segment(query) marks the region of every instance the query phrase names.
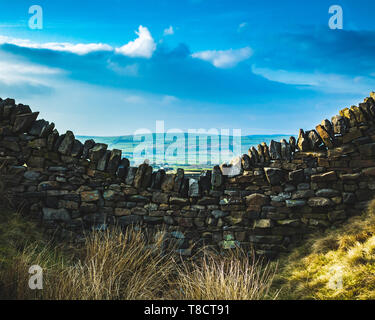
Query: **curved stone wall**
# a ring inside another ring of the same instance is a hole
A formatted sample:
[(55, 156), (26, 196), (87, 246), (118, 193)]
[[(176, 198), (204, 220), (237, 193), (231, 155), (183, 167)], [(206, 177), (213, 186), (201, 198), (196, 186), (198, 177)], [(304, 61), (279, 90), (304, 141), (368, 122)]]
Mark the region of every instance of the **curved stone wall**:
[(149, 165), (143, 164), (138, 167), (130, 167), (128, 159), (122, 158), (120, 150), (107, 150), (107, 145), (88, 140), (83, 144), (77, 140), (71, 131), (61, 134), (54, 128), (54, 124), (44, 120), (37, 120), (38, 112), (32, 112), (29, 106), (18, 104), (12, 99), (0, 100), (0, 160), (3, 164), (2, 178), (14, 204), (22, 205), (24, 212), (41, 219), (46, 227), (64, 237), (79, 239), (83, 229), (94, 228), (104, 229), (110, 224), (118, 224), (124, 227), (133, 224), (155, 228), (163, 227), (168, 230), (169, 239), (178, 242), (180, 254), (188, 255), (202, 244), (228, 248), (238, 245), (245, 247), (254, 246), (257, 252), (271, 257), (282, 251), (288, 251), (309, 233), (338, 225), (350, 216), (360, 213), (375, 193), (375, 94), (371, 94), (363, 103), (340, 111), (340, 115), (332, 117), (331, 121), (325, 120), (313, 130), (307, 131), (300, 130), (298, 140), (292, 137), (289, 141), (271, 142), (270, 146), (263, 144), (249, 150), (249, 154), (241, 156), (241, 173), (234, 176), (222, 175), (231, 171), (231, 165), (215, 166), (213, 170), (203, 171), (197, 180), (186, 178), (182, 169), (175, 174), (166, 174), (161, 170), (154, 172)]

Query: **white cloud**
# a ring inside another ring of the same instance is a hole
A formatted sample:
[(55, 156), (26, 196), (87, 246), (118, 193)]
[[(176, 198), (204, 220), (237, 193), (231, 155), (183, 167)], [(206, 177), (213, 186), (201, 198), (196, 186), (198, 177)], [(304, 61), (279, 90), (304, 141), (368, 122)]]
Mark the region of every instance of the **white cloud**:
[(253, 53), (252, 49), (249, 47), (234, 50), (233, 49), (227, 50), (210, 50), (199, 52), (192, 54), (192, 57), (207, 61), (211, 63), (216, 67), (221, 68), (228, 68), (233, 67), (240, 62), (250, 58)]
[(138, 32), (134, 32), (138, 35), (138, 38), (133, 41), (131, 41), (125, 45), (119, 48), (115, 49), (116, 53), (131, 57), (137, 57), (150, 58), (156, 49), (156, 44), (149, 31), (146, 27), (139, 26)]
[(101, 43), (92, 43), (84, 44), (82, 43), (74, 44), (66, 42), (58, 43), (59, 42), (36, 43), (26, 39), (21, 39), (8, 37), (4, 36), (0, 36), (0, 44), (10, 44), (15, 45), (21, 47), (37, 49), (45, 49), (64, 52), (69, 52), (80, 55), (84, 55), (96, 51), (111, 51), (114, 49), (109, 45)]
[[(75, 44), (67, 42), (57, 42), (39, 43), (26, 39), (14, 38), (0, 35), (0, 45), (5, 44), (10, 44), (22, 47), (36, 49), (45, 49), (62, 52), (68, 52), (80, 55), (85, 55), (92, 52), (99, 51), (115, 51), (116, 53), (131, 57), (139, 57), (150, 58), (156, 49), (156, 44), (149, 31), (146, 27), (140, 26), (137, 32), (138, 38), (118, 48), (114, 48), (110, 45), (103, 43), (86, 43), (88, 44), (81, 43)], [(171, 30), (167, 29), (173, 33), (173, 27)]]
[(318, 72), (311, 73), (282, 70), (275, 70), (267, 68), (259, 68), (254, 65), (252, 67), (252, 72), (268, 80), (286, 84), (304, 86), (313, 89), (317, 89), (326, 92), (340, 92), (360, 94), (361, 92), (365, 92), (372, 88), (375, 84), (375, 80), (367, 77), (353, 77), (337, 74), (330, 74)]
[(165, 36), (169, 35), (173, 35), (174, 34), (174, 30), (172, 26), (169, 26), (171, 27), (165, 29), (163, 35)]
[(16, 61), (6, 60), (8, 61), (2, 60), (4, 61), (0, 61), (0, 82), (9, 85), (21, 84), (44, 85), (49, 85), (49, 76), (60, 75), (64, 73), (64, 71), (59, 69), (46, 67), (46, 66)]

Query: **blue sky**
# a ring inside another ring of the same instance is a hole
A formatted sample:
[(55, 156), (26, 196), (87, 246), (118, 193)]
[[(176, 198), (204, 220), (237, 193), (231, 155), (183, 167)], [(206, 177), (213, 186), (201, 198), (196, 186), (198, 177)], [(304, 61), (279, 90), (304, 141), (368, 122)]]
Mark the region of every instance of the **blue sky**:
[[(374, 2), (361, 0), (271, 1), (188, 0), (86, 1), (17, 0), (13, 2), (0, 0), (0, 98), (11, 97), (42, 112), (40, 117), (55, 122), (60, 133), (70, 128), (78, 135), (101, 135), (105, 136), (130, 134), (142, 127), (154, 131), (156, 120), (164, 120), (166, 129), (175, 128), (183, 130), (216, 128), (241, 129), (243, 134), (296, 134), (299, 128), (310, 129), (324, 119), (335, 115), (339, 109), (359, 102), (375, 88), (375, 27), (373, 22)], [(328, 10), (331, 5), (340, 5), (343, 10), (344, 24), (342, 30), (332, 30), (327, 26), (331, 15)], [(28, 12), (30, 5), (40, 5), (43, 10), (43, 30), (29, 29), (28, 21), (31, 16)]]

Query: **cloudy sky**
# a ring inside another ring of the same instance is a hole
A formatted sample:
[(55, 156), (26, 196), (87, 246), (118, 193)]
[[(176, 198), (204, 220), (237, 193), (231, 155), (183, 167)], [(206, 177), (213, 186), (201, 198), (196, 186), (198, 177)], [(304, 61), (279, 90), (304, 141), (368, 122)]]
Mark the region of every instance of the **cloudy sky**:
[[(299, 128), (310, 129), (324, 119), (335, 115), (339, 109), (359, 102), (375, 88), (375, 25), (373, 21), (375, 2), (362, 0), (269, 1), (195, 0), (121, 0), (53, 1), (49, 0), (17, 1), (0, 0), (0, 98), (11, 97), (41, 112), (40, 117), (55, 122), (60, 133), (70, 128), (78, 135), (101, 135), (106, 136), (130, 134), (142, 127), (155, 131), (155, 120), (165, 120), (165, 128), (192, 129), (241, 129), (243, 134), (296, 134)], [(343, 30), (331, 30), (328, 25), (330, 5), (340, 5), (343, 10)], [(43, 29), (29, 28), (29, 8), (38, 4), (43, 10)]]

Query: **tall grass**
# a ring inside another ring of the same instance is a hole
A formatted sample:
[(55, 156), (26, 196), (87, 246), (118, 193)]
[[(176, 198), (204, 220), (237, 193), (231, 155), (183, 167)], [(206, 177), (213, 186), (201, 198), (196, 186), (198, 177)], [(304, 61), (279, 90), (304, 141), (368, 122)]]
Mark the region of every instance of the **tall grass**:
[[(116, 227), (104, 232), (96, 231), (87, 235), (85, 242), (80, 248), (69, 248), (65, 246), (57, 246), (34, 235), (35, 241), (29, 243), (22, 235), (23, 226), (20, 222), (24, 219), (15, 214), (12, 219), (0, 222), (0, 227), (6, 225), (8, 230), (13, 229), (12, 233), (21, 235), (13, 238), (0, 234), (1, 248), (13, 248), (0, 262), (0, 299), (46, 299), (81, 300), (124, 299), (124, 300), (189, 299), (197, 300), (202, 299), (243, 299), (247, 300), (271, 298), (268, 291), (275, 271), (269, 266), (254, 258), (249, 258), (244, 252), (236, 252), (230, 255), (223, 256), (211, 253), (207, 253), (201, 258), (184, 261), (174, 253), (173, 247), (167, 247), (163, 231), (151, 237), (150, 233), (129, 227), (125, 232)], [(43, 290), (29, 290), (28, 283), (30, 275), (28, 271), (31, 265), (40, 265), (43, 269)], [(30, 230), (37, 234), (38, 227), (34, 226)]]
[(58, 292), (49, 298), (56, 299), (81, 299), (85, 300), (94, 299), (121, 299), (130, 300), (139, 299), (143, 300), (161, 298), (163, 291), (167, 289), (168, 278), (171, 276), (174, 265), (173, 261), (168, 254), (163, 254), (164, 239), (162, 235), (157, 236), (152, 245), (148, 245), (144, 233), (129, 228), (124, 233), (118, 228), (103, 233), (95, 232), (88, 235), (81, 257), (73, 265), (69, 266), (62, 271), (57, 280)]
[(243, 250), (237, 250), (224, 256), (217, 254), (205, 254), (202, 259), (190, 264), (185, 262), (178, 269), (178, 275), (175, 286), (176, 288), (175, 294), (179, 299), (198, 300), (251, 300), (274, 299), (278, 296), (276, 291), (273, 295), (268, 294), (276, 270), (275, 266), (272, 266), (268, 263), (264, 263), (252, 255), (250, 258)]

